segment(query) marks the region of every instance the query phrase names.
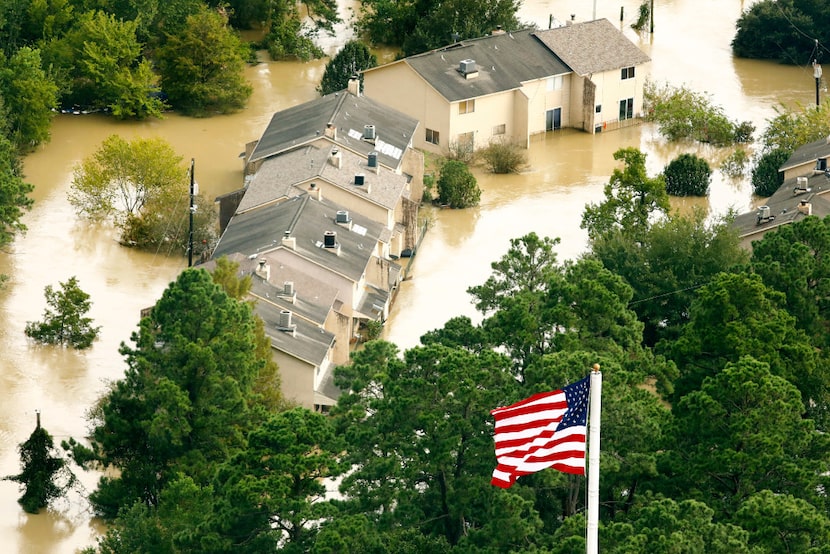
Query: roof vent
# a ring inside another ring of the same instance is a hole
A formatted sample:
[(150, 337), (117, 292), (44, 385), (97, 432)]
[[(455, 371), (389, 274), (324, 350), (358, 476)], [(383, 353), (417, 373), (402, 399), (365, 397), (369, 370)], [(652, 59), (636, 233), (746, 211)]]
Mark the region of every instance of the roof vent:
[(336, 247), (336, 231), (325, 231), (324, 236), (324, 245), (323, 243), (324, 248), (332, 249)]
[(355, 174), (354, 179), (354, 183), (356, 186), (360, 186), (364, 185), (365, 179), (365, 175), (361, 173), (362, 174)]
[(459, 67), (458, 71), (467, 78), (470, 78), (476, 76), (478, 72), (476, 68), (475, 60), (471, 59), (467, 59), (459, 61)]
[(363, 138), (366, 140), (375, 140), (376, 136), (376, 129), (374, 125), (366, 124), (368, 125), (364, 125), (364, 129)]
[(338, 210), (336, 213), (336, 223), (348, 223), (350, 220), (349, 216), (349, 212), (346, 210)]

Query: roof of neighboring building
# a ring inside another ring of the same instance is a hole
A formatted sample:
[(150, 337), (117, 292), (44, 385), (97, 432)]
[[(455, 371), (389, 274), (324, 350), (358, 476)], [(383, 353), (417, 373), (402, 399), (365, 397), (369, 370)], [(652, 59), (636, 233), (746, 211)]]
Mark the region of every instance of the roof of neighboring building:
[(829, 136), (804, 145), (796, 149), (790, 157), (779, 169), (780, 172), (808, 163), (815, 162), (817, 159), (830, 156), (830, 136)]
[[(356, 96), (344, 90), (275, 113), (250, 156), (248, 163), (264, 159), (323, 137), (329, 122), (337, 129), (337, 135), (333, 142), (367, 157), (370, 152), (377, 152), (380, 163), (388, 167), (398, 169), (404, 152), (409, 146), (418, 125), (417, 120), (364, 96)], [(373, 142), (363, 139), (365, 125), (374, 125), (376, 138)]]
[[(225, 256), (232, 262), (238, 264), (238, 277), (251, 276), (250, 294), (256, 297), (263, 298), (281, 308), (287, 309), (319, 326), (324, 324), (338, 297), (337, 288), (314, 278), (296, 269), (270, 261), (268, 254), (250, 257), (237, 252)], [(265, 260), (269, 267), (270, 276), (268, 281), (256, 274), (256, 270), (261, 260)], [(295, 294), (291, 300), (284, 294), (286, 281), (293, 283)], [(216, 265), (216, 257), (199, 266), (212, 272)]]
[[(367, 166), (367, 160), (347, 150), (339, 149), (341, 164), (339, 169), (329, 162), (332, 151), (332, 145), (329, 141), (318, 140), (311, 144), (295, 148), (265, 160), (248, 185), (244, 196), (237, 209), (239, 213), (269, 202), (301, 194), (300, 190), (292, 188), (293, 186), (319, 177), (334, 185), (390, 210), (396, 207), (401, 197), (409, 195), (406, 188), (408, 176), (398, 174), (385, 167), (379, 167), (378, 173)], [(354, 186), (354, 176), (359, 173), (364, 175), (364, 186)]]
[(254, 312), (263, 320), (266, 334), (270, 339), (273, 348), (291, 355), (316, 367), (323, 366), (335, 341), (335, 335), (318, 326), (292, 315), (291, 320), (292, 329), (282, 328), (280, 324), (281, 312), (286, 311), (286, 309), (261, 299), (254, 304)]
[(591, 21), (575, 23), (552, 29), (537, 31), (533, 34), (541, 41), (577, 74), (583, 76), (630, 66), (635, 66), (649, 62), (650, 58), (643, 52), (616, 27), (605, 18)]
[(771, 196), (766, 199), (765, 205), (769, 207), (769, 212), (772, 217), (769, 221), (759, 222), (758, 218), (759, 208), (737, 216), (731, 225), (737, 230), (740, 237), (746, 241), (759, 239), (764, 233), (781, 226), (798, 221), (807, 216), (798, 209), (802, 201), (810, 202), (812, 215), (822, 218), (830, 214), (830, 179), (822, 173), (807, 177), (807, 191), (795, 195), (794, 190), (798, 178), (789, 179)]
[[(425, 79), (435, 90), (450, 102), (473, 98), (519, 88), (525, 82), (570, 73), (570, 68), (532, 36), (532, 29), (490, 35), (476, 39), (462, 41), (437, 50), (412, 56), (395, 63), (406, 63)], [(469, 79), (459, 72), (461, 60), (474, 60), (478, 75)], [(364, 71), (367, 73), (380, 68), (374, 68)]]
[[(356, 213), (350, 214), (350, 224), (346, 226), (335, 223), (336, 214), (343, 208), (327, 200), (318, 201), (305, 194), (275, 204), (271, 204), (243, 213), (238, 213), (230, 220), (213, 253), (214, 258), (237, 251), (247, 256), (258, 256), (263, 253), (283, 247), (282, 240), (286, 234), (296, 240), (296, 253), (321, 266), (357, 282), (363, 274), (378, 242), (384, 234), (382, 225)], [(335, 241), (339, 248), (331, 249), (323, 247), (325, 231), (336, 231)]]

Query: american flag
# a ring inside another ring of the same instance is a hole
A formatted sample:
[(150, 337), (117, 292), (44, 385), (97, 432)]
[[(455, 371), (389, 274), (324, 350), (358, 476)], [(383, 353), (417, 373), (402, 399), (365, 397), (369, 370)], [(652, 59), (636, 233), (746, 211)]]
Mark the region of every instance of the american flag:
[(503, 488), (509, 488), (520, 477), (548, 468), (553, 468), (567, 473), (584, 475), (590, 376), (556, 391), (539, 393), (509, 406), (496, 408), (490, 412), (495, 417), (495, 453), (498, 464), (493, 473), (491, 484)]

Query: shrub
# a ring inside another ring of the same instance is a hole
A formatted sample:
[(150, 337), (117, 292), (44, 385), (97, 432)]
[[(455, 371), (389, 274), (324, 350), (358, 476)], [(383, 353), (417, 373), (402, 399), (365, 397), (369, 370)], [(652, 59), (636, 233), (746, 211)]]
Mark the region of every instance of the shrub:
[(782, 185), (782, 180), (778, 173), (778, 169), (789, 157), (791, 153), (789, 150), (777, 149), (760, 156), (752, 172), (751, 182), (756, 195), (766, 197), (770, 196)]
[(525, 150), (515, 143), (507, 141), (494, 141), (490, 145), (479, 152), (479, 156), (484, 160), (491, 171), (497, 174), (504, 174), (517, 172), (519, 168), (527, 163), (527, 156)]
[(733, 178), (742, 176), (749, 161), (749, 156), (746, 150), (739, 147), (726, 159), (722, 163), (719, 168), (723, 174)]
[(453, 141), (448, 144), (448, 151), (446, 157), (448, 160), (457, 161), (467, 164), (471, 164), (475, 157), (474, 149), (472, 144), (467, 142)]
[(467, 165), (460, 161), (454, 160), (448, 160), (442, 165), (437, 183), (439, 202), (453, 208), (464, 208), (474, 206), (479, 203), (481, 193), (475, 177), (470, 171)]
[(711, 175), (711, 170), (708, 163), (703, 159), (693, 154), (684, 153), (673, 160), (666, 166), (663, 173), (666, 181), (666, 190), (668, 194), (676, 196), (705, 196), (708, 192)]

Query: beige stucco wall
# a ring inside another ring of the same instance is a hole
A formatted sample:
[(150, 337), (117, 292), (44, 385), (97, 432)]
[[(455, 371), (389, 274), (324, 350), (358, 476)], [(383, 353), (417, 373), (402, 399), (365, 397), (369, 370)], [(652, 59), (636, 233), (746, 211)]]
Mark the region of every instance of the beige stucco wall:
[[(307, 191), (310, 184), (314, 182), (322, 197), (342, 206), (351, 212), (360, 214), (391, 229), (394, 227), (394, 211), (369, 200), (365, 192), (351, 192), (318, 177), (304, 181), (295, 186)], [(371, 181), (381, 177), (373, 173), (366, 177), (367, 186), (371, 186)]]
[(307, 409), (313, 409), (314, 401), (314, 379), (315, 367), (310, 364), (276, 349), (272, 349), (273, 358), (279, 367), (281, 379), (281, 389), (285, 398), (296, 402)]
[[(417, 119), (420, 123), (412, 144), (416, 148), (441, 154), (450, 140), (449, 113), (449, 103), (403, 61), (397, 63), (386, 65), (381, 69), (365, 71), (364, 76), (364, 95)], [(426, 128), (439, 132), (440, 144), (437, 146), (425, 141)]]
[(352, 329), (351, 318), (330, 309), (323, 328), (335, 335), (335, 341), (331, 356), (332, 362), (337, 365), (347, 364), (350, 359), (350, 348), (349, 344), (352, 337)]
[(601, 104), (602, 108), (601, 114), (597, 114), (596, 125), (608, 122), (615, 122), (619, 120), (619, 103), (621, 99), (634, 98), (633, 111), (634, 117), (641, 117), (643, 110), (643, 88), (651, 69), (651, 62), (635, 67), (635, 77), (631, 79), (621, 79), (621, 70), (617, 69), (595, 74), (590, 77), (597, 87), (596, 94), (596, 103)]
[(810, 160), (802, 164), (788, 169), (784, 172), (784, 176), (783, 181), (796, 178), (800, 176), (809, 176), (813, 175), (814, 168), (816, 167), (816, 160)]

